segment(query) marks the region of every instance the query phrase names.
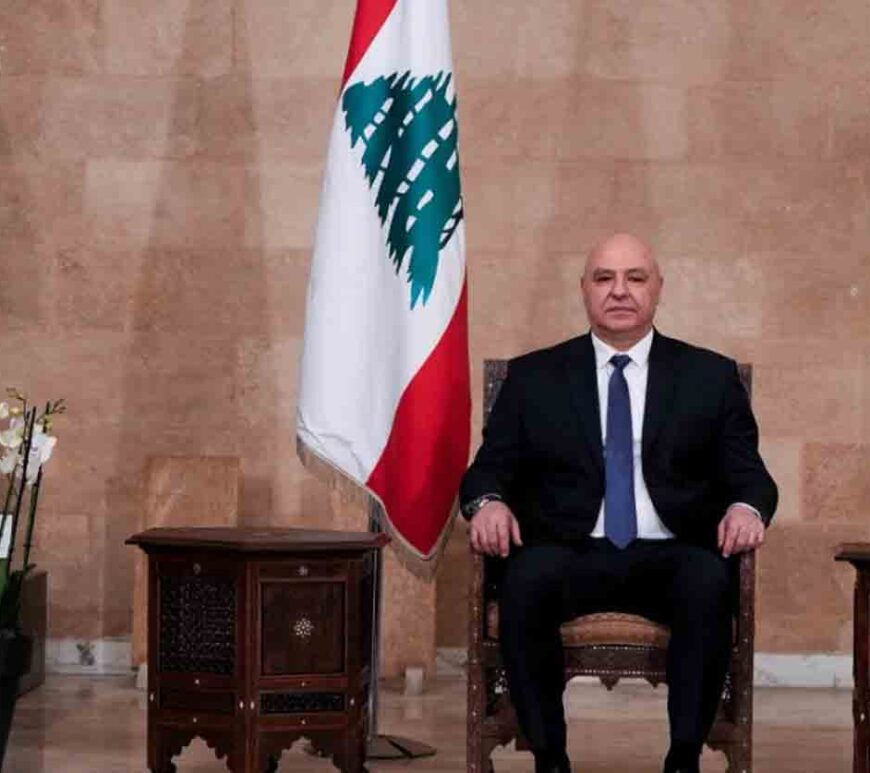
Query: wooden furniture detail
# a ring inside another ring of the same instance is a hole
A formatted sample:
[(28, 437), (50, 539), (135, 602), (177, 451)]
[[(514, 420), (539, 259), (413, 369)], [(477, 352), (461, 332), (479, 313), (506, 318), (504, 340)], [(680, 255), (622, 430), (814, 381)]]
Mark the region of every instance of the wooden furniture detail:
[[(237, 526), (240, 472), (240, 458), (231, 456), (150, 456), (147, 461), (145, 473), (145, 507), (141, 529), (173, 526), (220, 527)], [(137, 667), (147, 662), (147, 561), (145, 555), (137, 555), (134, 568), (134, 590), (131, 650), (132, 666)]]
[(383, 534), (280, 529), (211, 528), (158, 528), (145, 531), (127, 540), (148, 553), (148, 769), (153, 773), (173, 773), (172, 758), (196, 737), (201, 737), (233, 773), (276, 772), (281, 753), (304, 735), (344, 773), (360, 773), (364, 768), (374, 602), (374, 571), (378, 551), (389, 541)]
[(840, 546), (834, 560), (850, 563), (856, 569), (856, 579), (854, 592), (853, 647), (853, 720), (854, 724), (853, 745), (853, 773), (870, 773), (870, 690), (870, 658), (868, 658), (868, 639), (870, 639), (870, 626), (868, 626), (868, 610), (870, 610), (870, 543), (848, 543)]
[[(467, 773), (494, 773), (491, 754), (495, 747), (516, 739), (518, 749), (528, 748), (520, 734), (510, 698), (498, 640), (498, 599), (503, 560), (472, 553), (472, 578), (469, 598), (470, 608), (468, 658)], [(621, 678), (640, 677), (655, 685), (666, 682), (666, 655), (670, 633), (667, 627), (642, 617), (620, 613), (601, 613), (580, 617), (562, 626), (562, 637), (565, 650), (565, 680), (578, 676), (596, 676), (610, 690)], [(755, 552), (743, 553), (734, 563), (739, 587), (734, 615), (734, 634), (731, 662), (718, 714), (707, 743), (711, 748), (722, 751), (728, 756), (728, 773), (750, 773), (752, 768), (752, 733), (755, 561)], [(507, 372), (507, 361), (486, 360), (484, 377), (484, 421), (488, 416)], [(740, 365), (740, 376), (748, 391), (751, 387), (751, 367)]]

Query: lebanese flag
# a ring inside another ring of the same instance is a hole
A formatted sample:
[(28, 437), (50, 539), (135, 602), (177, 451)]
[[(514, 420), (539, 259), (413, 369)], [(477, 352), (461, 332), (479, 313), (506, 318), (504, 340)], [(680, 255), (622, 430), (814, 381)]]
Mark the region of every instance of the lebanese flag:
[(467, 463), (470, 439), (470, 403), (464, 227), (458, 156), (456, 106), (446, 0), (359, 0), (345, 72), (332, 129), (309, 283), (296, 429), (302, 458), (315, 457), (377, 498), (386, 516), (386, 528), (406, 554), (425, 562), (437, 556), (450, 524), (459, 483)]

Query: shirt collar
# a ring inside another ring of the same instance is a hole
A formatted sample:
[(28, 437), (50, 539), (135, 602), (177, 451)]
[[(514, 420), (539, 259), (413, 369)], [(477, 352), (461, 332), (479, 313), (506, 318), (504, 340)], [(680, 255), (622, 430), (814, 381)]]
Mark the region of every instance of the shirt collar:
[(599, 338), (594, 333), (590, 333), (595, 356), (597, 369), (605, 368), (615, 354), (622, 353), (627, 354), (631, 359), (633, 363), (644, 368), (648, 363), (653, 337), (653, 329), (628, 350), (624, 352), (620, 352)]

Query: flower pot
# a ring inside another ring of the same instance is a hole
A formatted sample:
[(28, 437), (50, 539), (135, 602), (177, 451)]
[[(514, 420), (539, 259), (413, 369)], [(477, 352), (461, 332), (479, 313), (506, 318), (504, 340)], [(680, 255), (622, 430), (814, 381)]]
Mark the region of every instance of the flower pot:
[(0, 770), (2, 770), (21, 678), (30, 668), (32, 649), (32, 639), (18, 629), (0, 629)]

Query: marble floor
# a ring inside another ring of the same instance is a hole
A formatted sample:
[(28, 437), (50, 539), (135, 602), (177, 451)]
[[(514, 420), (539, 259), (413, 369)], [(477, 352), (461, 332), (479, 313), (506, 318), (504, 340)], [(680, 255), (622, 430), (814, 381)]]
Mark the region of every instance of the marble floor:
[[(122, 773), (145, 771), (145, 695), (135, 689), (132, 678), (96, 678), (54, 676), (42, 687), (19, 701), (5, 773)], [(666, 741), (665, 705), (666, 687), (654, 690), (645, 684), (622, 683), (610, 694), (597, 684), (580, 683), (569, 686), (567, 703), (570, 719), (570, 752), (577, 773), (624, 771), (635, 773), (657, 773)], [(756, 773), (829, 773), (851, 770), (851, 695), (849, 691), (764, 688), (756, 690)], [(464, 683), (456, 678), (435, 681), (424, 695), (411, 698), (386, 685), (381, 693), (380, 729), (429, 743), (438, 749), (436, 757), (409, 762), (370, 762), (369, 770), (380, 773), (461, 773), (464, 769)], [(217, 773), (224, 768), (201, 741), (195, 741), (176, 761), (179, 773)], [(325, 760), (308, 756), (300, 743), (282, 757), (281, 772), (332, 771)], [(532, 769), (529, 755), (506, 749), (494, 754), (496, 773), (529, 773)], [(705, 773), (725, 770), (724, 757), (706, 751), (702, 762)]]

